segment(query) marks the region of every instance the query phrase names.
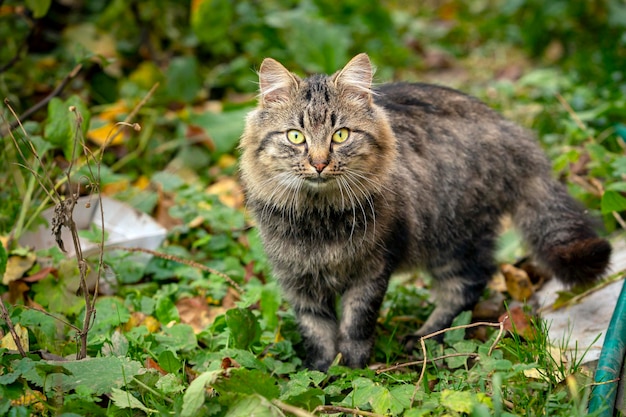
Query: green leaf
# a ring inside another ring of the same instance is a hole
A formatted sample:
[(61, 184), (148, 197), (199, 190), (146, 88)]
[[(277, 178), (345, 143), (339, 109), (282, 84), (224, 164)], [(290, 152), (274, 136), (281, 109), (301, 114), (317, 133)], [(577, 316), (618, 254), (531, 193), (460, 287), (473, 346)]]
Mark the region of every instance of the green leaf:
[(231, 369), (230, 374), (226, 377), (221, 378), (214, 384), (214, 388), (221, 394), (231, 393), (250, 394), (259, 394), (266, 398), (271, 399), (277, 398), (280, 394), (277, 380), (267, 373), (256, 369), (250, 370), (242, 368)]
[(28, 309), (21, 312), (19, 316), (19, 321), (21, 325), (27, 327), (35, 336), (39, 348), (46, 349), (51, 352), (55, 352), (59, 345), (58, 336), (59, 331), (66, 331), (66, 328), (54, 317), (52, 317), (38, 310), (32, 309)]
[[(82, 152), (80, 145), (89, 126), (90, 113), (85, 103), (77, 96), (73, 96), (64, 102), (55, 96), (48, 104), (48, 114), (44, 130), (44, 135), (47, 141), (52, 144), (55, 148), (63, 150), (65, 156), (68, 161), (80, 156)], [(69, 110), (73, 106), (75, 111)], [(75, 150), (75, 140), (77, 145)]]
[(46, 15), (49, 9), (51, 4), (51, 0), (25, 0), (26, 5), (33, 13), (33, 17), (38, 19)]
[(260, 307), (261, 313), (266, 325), (266, 329), (272, 331), (278, 327), (278, 317), (277, 313), (279, 309), (281, 300), (280, 290), (275, 282), (264, 286), (261, 292)]
[[(344, 404), (355, 407), (363, 407), (372, 404), (378, 397), (382, 395), (385, 388), (366, 378), (360, 377), (352, 381), (353, 390), (349, 396), (344, 399)], [(384, 404), (377, 404), (382, 407)]]
[(226, 323), (231, 332), (235, 347), (242, 349), (247, 349), (253, 344), (259, 341), (261, 333), (261, 329), (256, 317), (252, 312), (246, 309), (238, 308), (227, 310), (225, 317)]
[(0, 386), (4, 385), (8, 385), (13, 383), (20, 377), (34, 369), (37, 363), (30, 358), (26, 357), (17, 360), (11, 361), (10, 366), (4, 368), (4, 372), (0, 377)]
[(166, 324), (172, 322), (179, 322), (180, 318), (179, 313), (173, 301), (169, 297), (165, 296), (160, 296), (157, 300), (155, 311), (155, 316), (161, 323)]
[[(626, 192), (626, 181), (619, 181), (606, 186), (605, 190), (610, 191), (615, 191)], [(623, 175), (626, 175), (626, 171), (625, 171)]]
[(114, 405), (121, 408), (125, 408), (138, 409), (143, 411), (147, 413), (157, 413), (158, 411), (147, 407), (138, 399), (128, 392), (117, 388), (113, 388), (110, 397)]
[(471, 392), (463, 391), (456, 391), (445, 389), (441, 393), (441, 404), (445, 407), (456, 412), (469, 414), (472, 410), (473, 406), (476, 401)]
[[(472, 340), (463, 340), (458, 342), (453, 345), (453, 349), (446, 349), (445, 352), (446, 354), (453, 353), (459, 353), (468, 354), (476, 352), (477, 348), (477, 344)], [(454, 369), (464, 367), (467, 363), (468, 356), (454, 356), (446, 359), (446, 364), (450, 369)]]
[(177, 358), (173, 352), (166, 350), (161, 353), (158, 358), (158, 362), (159, 366), (169, 373), (176, 373), (181, 369), (182, 365), (181, 361)]
[(263, 417), (284, 417), (284, 413), (265, 398), (258, 395), (248, 395), (250, 396), (245, 396), (237, 401), (229, 407), (228, 411), (225, 415), (225, 417), (242, 417), (246, 416)]
[(194, 350), (197, 346), (197, 340), (192, 327), (187, 324), (176, 324), (171, 327), (163, 329), (163, 334), (155, 335), (155, 338), (159, 345), (155, 350), (157, 352), (168, 350), (184, 352)]
[[(452, 345), (465, 339), (465, 329), (457, 329), (449, 331), (444, 334), (444, 342), (450, 345)], [(457, 316), (452, 323), (451, 327), (467, 325), (471, 322), (471, 311), (464, 311)]]
[(198, 39), (216, 52), (229, 52), (232, 48), (232, 41), (228, 34), (229, 29), (232, 25), (234, 14), (233, 3), (228, 0), (203, 0), (198, 2), (198, 7), (192, 8), (191, 23), (192, 28)]
[(609, 190), (604, 192), (601, 202), (601, 212), (604, 214), (608, 214), (612, 212), (620, 212), (626, 210), (626, 198), (621, 195), (619, 191), (611, 191)]
[(124, 304), (123, 300), (117, 297), (108, 296), (98, 298), (95, 306), (97, 314), (94, 321), (94, 325), (90, 332), (95, 333), (108, 333), (114, 328), (129, 321), (131, 317), (130, 311), (128, 309)]
[(266, 370), (267, 368), (265, 364), (257, 358), (254, 354), (247, 350), (229, 348), (222, 350), (223, 358), (229, 357), (236, 360), (241, 366), (250, 369), (255, 369)]
[(47, 388), (67, 391), (82, 387), (93, 395), (100, 395), (112, 392), (112, 388), (119, 388), (125, 385), (135, 376), (142, 372), (144, 369), (139, 362), (124, 358), (111, 356), (107, 357), (90, 358), (77, 361), (42, 361), (35, 366), (49, 374), (51, 367), (57, 367), (61, 371), (54, 374), (54, 379), (48, 380), (55, 383), (45, 384)]
[(201, 89), (201, 81), (199, 75), (198, 63), (196, 58), (192, 56), (187, 56), (183, 57), (176, 57), (171, 60), (166, 75), (165, 91), (168, 98), (182, 101), (186, 103), (191, 103)]
[(48, 308), (48, 312), (69, 315), (78, 315), (84, 307), (84, 298), (77, 296), (76, 292), (80, 286), (80, 276), (74, 260), (68, 259), (63, 259), (58, 266), (58, 278), (56, 279), (50, 276), (34, 284), (31, 288), (35, 295), (34, 299), (38, 303)]
[(195, 379), (191, 383), (185, 392), (183, 399), (183, 404), (180, 416), (183, 417), (191, 417), (196, 415), (204, 403), (205, 399), (205, 387), (210, 384), (212, 384), (216, 381), (218, 377), (223, 371), (221, 370), (215, 370), (202, 373)]
[(190, 115), (190, 123), (197, 125), (205, 129), (209, 134), (215, 146), (217, 155), (230, 152), (234, 150), (239, 141), (245, 122), (245, 117), (252, 108), (248, 107), (244, 108), (220, 113), (207, 112), (200, 114), (194, 114)]
[(181, 392), (185, 390), (185, 388), (182, 384), (180, 378), (174, 374), (170, 373), (163, 376), (157, 381), (155, 385), (157, 389), (166, 394), (176, 394)]

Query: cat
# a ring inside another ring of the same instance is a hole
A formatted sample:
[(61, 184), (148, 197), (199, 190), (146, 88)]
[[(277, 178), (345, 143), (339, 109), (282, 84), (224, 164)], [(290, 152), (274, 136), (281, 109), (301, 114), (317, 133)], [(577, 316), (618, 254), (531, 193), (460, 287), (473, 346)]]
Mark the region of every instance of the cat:
[[(260, 93), (258, 107), (248, 114), (240, 143), (240, 176), (248, 208), (255, 219), (274, 274), (295, 313), (306, 351), (305, 366), (325, 372), (339, 352), (343, 366), (365, 367), (373, 350), (375, 327), (390, 276), (395, 271), (420, 268), (432, 274), (437, 300), (435, 309), (409, 341), (449, 326), (456, 315), (474, 306), (495, 270), (494, 247), (502, 215), (511, 215), (538, 262), (568, 285), (593, 281), (606, 271), (612, 246), (594, 232), (594, 225), (583, 209), (551, 175), (551, 166), (531, 133), (502, 117), (479, 100), (449, 88), (427, 84), (398, 82), (372, 87), (373, 68), (368, 56), (362, 52), (332, 76), (316, 75), (302, 79), (274, 60), (266, 57), (259, 70)], [(337, 313), (337, 297), (342, 299)]]

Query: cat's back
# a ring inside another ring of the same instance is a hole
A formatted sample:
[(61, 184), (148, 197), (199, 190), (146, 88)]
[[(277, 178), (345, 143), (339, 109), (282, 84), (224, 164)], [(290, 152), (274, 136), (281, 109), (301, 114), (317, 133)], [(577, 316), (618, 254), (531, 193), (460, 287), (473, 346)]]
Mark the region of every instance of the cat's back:
[(474, 120), (478, 117), (482, 119), (502, 120), (500, 116), (483, 102), (474, 97), (448, 87), (425, 83), (394, 82), (380, 85), (375, 90), (374, 100), (376, 104), (384, 108), (393, 117), (402, 116), (419, 117), (432, 120), (434, 118), (463, 119), (470, 119)]

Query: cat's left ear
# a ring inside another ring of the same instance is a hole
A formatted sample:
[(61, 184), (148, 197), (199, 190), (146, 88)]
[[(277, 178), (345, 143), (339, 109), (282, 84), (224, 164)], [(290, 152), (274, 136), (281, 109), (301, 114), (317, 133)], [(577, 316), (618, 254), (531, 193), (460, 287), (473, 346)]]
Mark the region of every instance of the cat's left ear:
[(366, 53), (361, 53), (350, 60), (342, 70), (336, 73), (333, 77), (333, 81), (336, 87), (342, 90), (346, 93), (354, 95), (357, 98), (371, 102), (372, 90), (372, 83), (374, 70), (370, 60)]

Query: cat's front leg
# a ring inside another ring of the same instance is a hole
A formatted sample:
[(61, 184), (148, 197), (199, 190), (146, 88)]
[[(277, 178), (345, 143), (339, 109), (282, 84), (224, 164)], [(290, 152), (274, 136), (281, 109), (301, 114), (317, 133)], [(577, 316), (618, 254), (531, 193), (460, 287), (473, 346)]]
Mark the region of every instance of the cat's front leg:
[(382, 277), (376, 280), (360, 282), (344, 293), (342, 297), (342, 312), (339, 333), (339, 350), (342, 355), (342, 364), (354, 368), (361, 368), (366, 366), (371, 355), (374, 342), (375, 328), (379, 312), (387, 287), (388, 277)]
[(338, 326), (335, 308), (335, 296), (320, 300), (314, 300), (308, 296), (299, 295), (290, 297), (297, 318), (299, 329), (303, 338), (306, 351), (306, 355), (305, 366), (311, 369), (315, 369), (325, 372), (338, 354), (337, 346), (337, 338)]

